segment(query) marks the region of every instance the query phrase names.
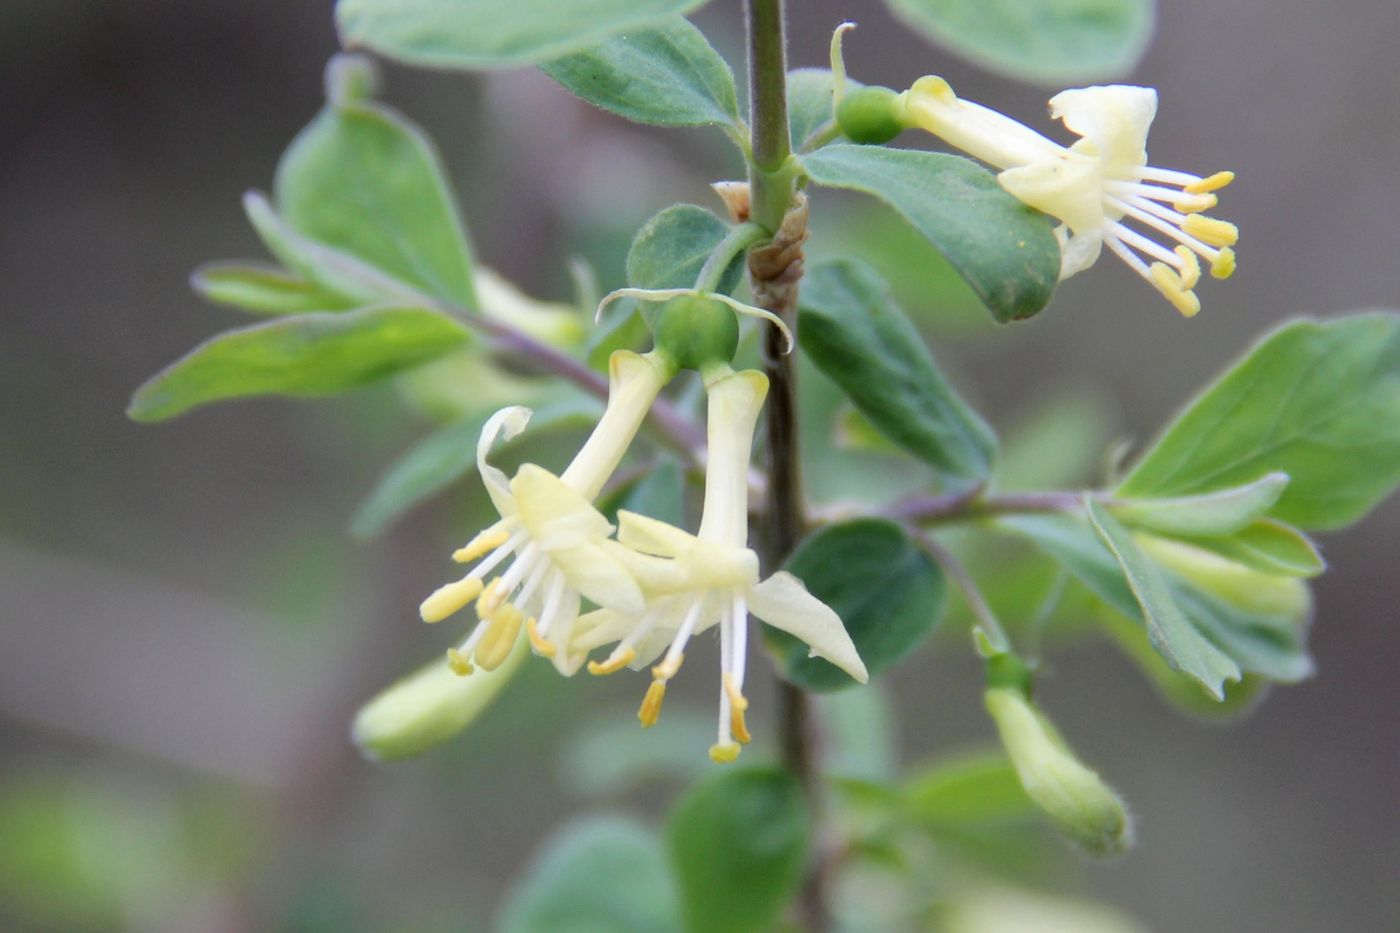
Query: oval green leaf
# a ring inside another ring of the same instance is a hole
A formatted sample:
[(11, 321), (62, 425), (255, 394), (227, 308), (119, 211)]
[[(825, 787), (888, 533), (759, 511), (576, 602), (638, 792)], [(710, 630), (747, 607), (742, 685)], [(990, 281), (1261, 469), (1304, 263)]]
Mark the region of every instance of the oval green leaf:
[(733, 72), (701, 32), (678, 14), (652, 27), (614, 36), (601, 44), (541, 65), (543, 71), (582, 100), (636, 122), (663, 126), (738, 125), (740, 121)]
[(813, 266), (799, 295), (800, 311), (799, 337), (801, 345), (818, 367), (845, 392), (855, 406), (881, 433), (943, 474), (963, 480), (981, 480), (990, 473), (996, 449), (995, 435), (983, 419), (969, 408), (942, 376), (920, 334), (893, 301), (887, 286), (869, 266), (853, 260), (838, 260)]
[(330, 103), (295, 139), (278, 164), (274, 192), (278, 210), (287, 223), (301, 235), (351, 254), (426, 293), (468, 309), (476, 305), (467, 235), (442, 165), (432, 144), (419, 128), (389, 109), (369, 102), (344, 100)]
[(150, 379), (134, 392), (127, 414), (136, 421), (161, 421), (214, 401), (259, 395), (317, 396), (337, 393), (426, 361), (461, 344), (468, 335), (460, 323), (438, 312), (419, 308), (380, 307), (347, 312), (324, 312), (291, 316), (216, 335)]
[(1019, 823), (1033, 818), (1036, 812), (1034, 805), (1026, 794), (1012, 765), (1003, 753), (986, 753), (961, 756), (950, 761), (942, 761), (914, 774), (903, 787), (904, 807), (923, 826), (932, 831), (987, 827), (993, 824)]
[[(942, 615), (946, 600), (946, 583), (942, 572), (897, 524), (880, 519), (860, 519), (824, 528), (803, 541), (784, 567), (803, 581), (811, 593), (836, 611), (872, 678), (905, 657), (930, 634)], [(792, 636), (765, 625), (765, 640), (779, 655), (786, 678), (806, 689), (824, 693), (856, 685), (851, 677), (823, 659), (808, 656), (808, 647)]]
[(771, 930), (800, 884), (806, 856), (808, 827), (802, 792), (795, 778), (786, 771), (766, 768), (716, 771), (696, 784), (678, 803), (667, 826), (667, 847), (679, 881), (685, 929), (690, 933), (754, 933)]
[(885, 0), (898, 17), (942, 47), (996, 73), (1038, 83), (1057, 85), (1119, 77), (1130, 71), (1144, 54), (1153, 26), (1153, 0)]
[(836, 143), (801, 157), (802, 165), (814, 182), (825, 186), (863, 191), (890, 204), (944, 256), (1000, 323), (1036, 315), (1048, 303), (1060, 275), (1060, 250), (1045, 216), (1019, 202), (1000, 187), (992, 174), (966, 158), (938, 153)]
[(495, 928), (505, 933), (598, 933), (602, 931), (653, 931), (665, 933), (679, 930), (679, 910), (675, 885), (667, 870), (661, 841), (653, 831), (625, 818), (604, 816), (581, 819), (557, 832), (510, 894)]
[[(677, 204), (663, 210), (648, 220), (635, 236), (626, 260), (628, 286), (647, 289), (691, 288), (710, 254), (730, 230), (730, 226), (711, 212), (695, 205)], [(730, 294), (737, 285), (743, 269), (742, 254), (727, 268), (721, 282), (720, 291)]]
[(345, 47), (366, 47), (386, 56), (412, 64), (455, 69), (485, 69), (520, 66), (547, 61), (595, 45), (615, 34), (652, 25), (671, 14), (681, 14), (702, 6), (706, 0), (591, 0), (585, 3), (550, 0), (338, 0), (335, 19)]
[(1126, 476), (1115, 495), (1126, 498), (1155, 498), (1199, 495), (1250, 482), (1266, 472), (1281, 471), (1291, 480), (1269, 515), (1305, 530), (1341, 528), (1361, 518), (1400, 484), (1400, 313), (1374, 312), (1320, 320), (1304, 319), (1290, 322), (1262, 338), (1245, 356), (1187, 406)]

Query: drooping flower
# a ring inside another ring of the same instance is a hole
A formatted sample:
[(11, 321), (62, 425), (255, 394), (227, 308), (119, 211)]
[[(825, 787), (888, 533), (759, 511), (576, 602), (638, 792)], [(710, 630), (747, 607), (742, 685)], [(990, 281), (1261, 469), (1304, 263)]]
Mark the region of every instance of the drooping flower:
[(678, 673), (690, 638), (718, 624), (721, 644), (721, 685), (717, 740), (709, 752), (716, 762), (733, 761), (750, 738), (744, 717), (749, 703), (744, 695), (749, 613), (804, 640), (815, 656), (824, 657), (864, 683), (868, 674), (838, 616), (791, 574), (779, 571), (760, 583), (758, 557), (748, 546), (748, 473), (754, 427), (767, 390), (766, 377), (754, 371), (734, 372), (724, 365), (705, 373), (708, 402), (708, 450), (704, 507), (698, 535), (636, 513), (619, 512), (619, 554), (641, 584), (648, 600), (643, 608), (605, 607), (580, 618), (569, 649), (582, 653), (616, 642), (606, 660), (588, 664), (592, 674), (609, 674), (628, 666), (638, 670), (661, 658), (652, 669), (653, 680), (638, 714), (644, 727), (657, 723), (668, 681)]
[(906, 120), (1001, 171), (997, 180), (1011, 195), (1063, 222), (1056, 232), (1062, 249), (1061, 279), (1093, 265), (1105, 245), (1152, 285), (1185, 316), (1194, 316), (1201, 307), (1194, 290), (1204, 260), (1215, 278), (1228, 278), (1235, 269), (1236, 226), (1200, 213), (1217, 205), (1216, 192), (1234, 180), (1231, 171), (1202, 176), (1147, 165), (1146, 138), (1157, 109), (1157, 93), (1151, 88), (1116, 85), (1065, 90), (1049, 100), (1051, 115), (1081, 138), (1069, 147), (1061, 146), (1032, 129), (994, 110), (958, 98), (943, 78), (931, 76), (919, 80), (904, 94)]
[[(555, 647), (569, 645), (582, 598), (621, 611), (638, 611), (644, 606), (644, 595), (610, 539), (614, 526), (591, 504), (620, 462), (659, 391), (675, 370), (663, 358), (618, 351), (610, 359), (610, 398), (598, 425), (568, 467), (558, 476), (534, 464), (523, 464), (512, 479), (488, 462), (487, 455), (498, 438), (509, 439), (523, 430), (530, 416), (529, 408), (511, 407), (496, 413), (484, 426), (477, 448), (478, 471), (501, 518), (453, 554), (454, 561), (475, 564), (463, 579), (442, 586), (424, 601), (419, 612), (426, 622), (439, 622), (475, 601), (479, 621), (460, 645), (448, 651), (449, 664), (460, 674), (471, 674), (474, 664), (491, 671), (505, 660), (524, 629), (536, 653), (551, 657), (559, 672), (572, 675), (582, 663), (584, 655)], [(505, 570), (488, 581), (487, 576), (503, 566)]]

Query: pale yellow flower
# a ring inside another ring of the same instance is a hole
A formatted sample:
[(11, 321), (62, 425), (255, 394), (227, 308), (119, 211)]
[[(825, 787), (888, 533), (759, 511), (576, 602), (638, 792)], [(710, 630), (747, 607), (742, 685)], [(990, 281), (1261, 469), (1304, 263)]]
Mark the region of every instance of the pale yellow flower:
[(758, 556), (748, 548), (748, 476), (753, 430), (767, 390), (767, 378), (754, 371), (734, 373), (724, 366), (706, 374), (708, 397), (708, 453), (704, 507), (699, 533), (694, 535), (661, 521), (626, 511), (619, 513), (618, 554), (640, 582), (648, 600), (641, 608), (605, 607), (581, 617), (569, 647), (580, 654), (616, 642), (608, 659), (588, 665), (593, 674), (612, 673), (627, 665), (637, 670), (661, 658), (652, 670), (654, 678), (638, 715), (645, 727), (656, 723), (668, 681), (679, 671), (688, 642), (695, 635), (717, 625), (720, 629), (721, 683), (717, 739), (710, 756), (717, 762), (733, 761), (750, 738), (744, 715), (749, 703), (743, 693), (746, 668), (749, 613), (805, 641), (814, 656), (824, 657), (864, 683), (868, 674), (838, 616), (790, 573), (779, 572), (760, 582)]
[(998, 181), (1011, 195), (1063, 222), (1057, 233), (1062, 249), (1061, 279), (1093, 265), (1105, 245), (1188, 317), (1196, 314), (1201, 306), (1194, 292), (1204, 259), (1214, 277), (1227, 278), (1235, 269), (1236, 226), (1200, 213), (1217, 205), (1215, 192), (1233, 181), (1233, 172), (1219, 172), (1206, 177), (1148, 166), (1145, 142), (1158, 105), (1154, 89), (1119, 85), (1064, 90), (1050, 100), (1050, 113), (1081, 138), (1067, 148), (1003, 114), (957, 97), (943, 78), (922, 77), (903, 95), (907, 121), (1000, 170)]
[[(642, 591), (610, 539), (614, 526), (591, 504), (619, 463), (661, 387), (671, 376), (670, 366), (658, 358), (618, 350), (610, 360), (610, 392), (607, 407), (591, 436), (564, 472), (557, 476), (534, 464), (523, 464), (512, 479), (488, 462), (487, 455), (498, 438), (509, 439), (523, 430), (530, 416), (529, 408), (513, 407), (497, 412), (485, 425), (477, 447), (479, 473), (501, 518), (452, 555), (459, 563), (476, 563), (464, 578), (439, 588), (423, 602), (420, 611), (425, 622), (439, 622), (475, 601), (479, 621), (464, 641), (448, 653), (450, 665), (460, 674), (470, 674), (474, 664), (490, 671), (502, 663), (524, 630), (537, 653), (551, 657), (559, 672), (572, 675), (583, 662), (584, 654), (556, 650), (556, 645), (569, 645), (582, 598), (619, 611), (640, 611), (644, 604)], [(504, 571), (488, 581), (489, 574), (504, 566)]]

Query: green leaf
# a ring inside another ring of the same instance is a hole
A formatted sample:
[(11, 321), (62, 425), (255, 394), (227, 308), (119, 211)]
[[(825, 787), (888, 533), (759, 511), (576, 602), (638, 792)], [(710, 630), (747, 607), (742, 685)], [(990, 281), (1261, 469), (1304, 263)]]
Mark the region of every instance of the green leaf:
[(966, 158), (938, 153), (843, 144), (828, 146), (802, 157), (803, 168), (818, 185), (863, 191), (890, 204), (944, 255), (1000, 323), (1036, 315), (1048, 302), (1060, 275), (1060, 251), (1045, 217), (1002, 190), (990, 173)]
[(668, 126), (691, 126), (711, 124), (738, 125), (740, 120), (733, 74), (725, 60), (712, 48), (702, 33), (678, 14), (650, 28), (616, 35), (596, 46), (541, 65), (543, 71), (582, 100), (636, 122)]
[(898, 17), (942, 47), (998, 74), (1046, 84), (1059, 85), (1125, 76), (1143, 55), (1153, 28), (1153, 0), (885, 0)]
[(1309, 537), (1291, 525), (1262, 517), (1236, 534), (1228, 537), (1199, 538), (1183, 536), (1182, 540), (1258, 571), (1282, 576), (1307, 578), (1317, 576), (1326, 570), (1326, 563)]
[(946, 830), (1027, 821), (1035, 816), (1036, 808), (1023, 789), (1019, 777), (1003, 753), (987, 753), (960, 757), (950, 761), (941, 761), (911, 777), (903, 789), (906, 810), (923, 825), (932, 830)]
[(616, 34), (653, 25), (670, 14), (685, 13), (702, 5), (707, 0), (590, 0), (586, 3), (551, 0), (338, 0), (335, 17), (343, 44), (348, 48), (364, 46), (386, 56), (417, 65), (463, 69), (487, 69), (540, 63), (595, 45)]
[(147, 381), (134, 394), (127, 415), (138, 421), (163, 421), (197, 406), (226, 399), (269, 394), (312, 396), (334, 394), (426, 361), (464, 342), (467, 334), (460, 323), (438, 312), (419, 308), (379, 307), (347, 312), (318, 312), (287, 317), (216, 335)]
[(586, 360), (589, 366), (601, 372), (607, 372), (610, 355), (618, 349), (638, 350), (647, 343), (652, 334), (634, 302), (624, 300), (616, 302), (605, 310), (603, 319), (594, 329), (587, 342)]
[(557, 833), (508, 897), (496, 928), (506, 933), (642, 933), (679, 931), (679, 909), (674, 882), (667, 871), (661, 842), (653, 831), (625, 818), (603, 816), (577, 820)]
[(710, 709), (703, 712), (667, 707), (662, 725), (655, 729), (641, 730), (634, 713), (571, 727), (561, 766), (563, 786), (583, 796), (599, 797), (630, 793), (648, 781), (663, 779), (690, 779), (708, 771), (713, 765), (704, 753), (707, 743), (714, 742), (715, 720)]
[(843, 389), (857, 408), (887, 437), (940, 472), (965, 480), (980, 480), (990, 473), (997, 443), (991, 428), (964, 403), (942, 376), (920, 335), (894, 302), (885, 283), (866, 264), (851, 260), (839, 260), (813, 266), (800, 293), (801, 314), (798, 332), (801, 345), (820, 369)]
[[(787, 91), (790, 136), (794, 151), (804, 151), (805, 147), (815, 141), (814, 137), (833, 120), (833, 83), (831, 71), (821, 68), (804, 68), (789, 72)], [(847, 92), (862, 88), (863, 84), (848, 77), (846, 83)]]
[(1288, 323), (1265, 337), (1179, 415), (1124, 479), (1116, 494), (1130, 499), (1199, 495), (1248, 482), (1267, 472), (1282, 471), (1291, 481), (1269, 515), (1305, 530), (1340, 528), (1358, 520), (1400, 484), (1400, 314), (1376, 311), (1322, 321), (1303, 319)]
[(352, 301), (355, 306), (378, 303), (430, 305), (433, 299), (347, 252), (322, 244), (297, 232), (278, 214), (264, 195), (254, 190), (244, 194), (243, 205), (248, 219), (270, 252), (291, 270), (328, 291)]
[(822, 696), (818, 708), (826, 724), (830, 747), (825, 771), (830, 775), (848, 780), (879, 782), (892, 780), (898, 769), (894, 714), (889, 696), (879, 685), (869, 684), (858, 690), (849, 690)]
[(1138, 547), (1127, 530), (1099, 504), (1088, 499), (1087, 514), (1093, 528), (1120, 566), (1127, 583), (1142, 611), (1151, 645), (1175, 668), (1193, 677), (1218, 699), (1224, 699), (1223, 684), (1226, 680), (1238, 681), (1242, 675), (1238, 664), (1213, 644), (1195, 627), (1178, 606), (1164, 574)]
[(801, 789), (794, 777), (783, 769), (752, 769), (715, 771), (695, 785), (676, 806), (667, 829), (668, 849), (680, 883), (682, 909), (687, 933), (742, 933), (771, 930), (801, 882), (807, 846), (808, 829)]
[(191, 275), (191, 284), (194, 290), (210, 302), (260, 314), (278, 315), (310, 311), (326, 311), (347, 309), (354, 306), (351, 301), (301, 277), (270, 265), (236, 262), (220, 262), (202, 265)]
[(1174, 597), (1192, 626), (1233, 659), (1242, 670), (1260, 675), (1275, 682), (1292, 683), (1305, 679), (1314, 673), (1315, 667), (1305, 645), (1306, 625), (1291, 619), (1248, 612), (1188, 584), (1179, 584), (1173, 588)]
[[(887, 520), (868, 518), (827, 526), (803, 541), (784, 567), (805, 582), (810, 592), (837, 612), (872, 678), (907, 655), (930, 634), (942, 615), (946, 600), (946, 583), (940, 569), (909, 538), (901, 527)], [(779, 654), (786, 678), (805, 689), (824, 692), (851, 687), (857, 682), (829, 662), (808, 656), (808, 647), (793, 636), (765, 626), (765, 640)]]
[(1115, 504), (1110, 509), (1115, 518), (1127, 525), (1173, 536), (1226, 537), (1240, 532), (1273, 507), (1283, 493), (1289, 482), (1287, 474), (1274, 472), (1246, 485), (1224, 489), (1200, 495), (1160, 499), (1130, 499)]
[(639, 513), (678, 526), (685, 524), (685, 479), (679, 463), (671, 457), (665, 457), (650, 465), (642, 476), (611, 494), (606, 494), (597, 501), (596, 506), (611, 522), (616, 523), (617, 511), (624, 510)]
[[(351, 527), (352, 534), (363, 539), (377, 535), (412, 508), (438, 494), (475, 471), (477, 442), (482, 428), (492, 412), (476, 412), (432, 433), (391, 464), (356, 514)], [(532, 438), (547, 428), (571, 425), (587, 425), (596, 421), (599, 406), (590, 398), (572, 397), (536, 408), (529, 425)]]
[(431, 142), (420, 129), (389, 109), (372, 103), (349, 100), (331, 103), (297, 136), (282, 158), (275, 178), (275, 198), (279, 211), (290, 226), (305, 237), (352, 254), (397, 279), (463, 308), (474, 308), (476, 301), (466, 234), (441, 162)]
[[(688, 288), (693, 286), (710, 253), (729, 232), (729, 225), (709, 211), (694, 205), (676, 204), (663, 210), (648, 220), (638, 232), (630, 248), (626, 263), (627, 280), (630, 287), (648, 289)], [(728, 294), (737, 287), (743, 268), (743, 257), (738, 255), (725, 272), (719, 290)]]
[(1144, 629), (1136, 620), (1115, 612), (1101, 613), (1100, 620), (1112, 638), (1148, 677), (1159, 694), (1179, 709), (1193, 716), (1213, 721), (1229, 720), (1241, 716), (1254, 708), (1265, 695), (1269, 681), (1257, 674), (1248, 673), (1238, 682), (1226, 682), (1223, 701), (1206, 695), (1195, 680), (1171, 668), (1149, 643)]
[(1293, 623), (1290, 638), (1299, 657), (1280, 664), (1279, 639), (1281, 619), (1261, 619), (1240, 610), (1221, 606), (1222, 612), (1215, 612), (1217, 602), (1200, 594), (1181, 596), (1190, 587), (1173, 575), (1169, 581), (1181, 610), (1195, 627), (1210, 637), (1219, 637), (1221, 625), (1242, 626), (1231, 651), (1260, 637), (1265, 643), (1235, 659), (1247, 673), (1241, 681), (1224, 683), (1224, 700), (1202, 693), (1198, 680), (1172, 669), (1150, 644), (1137, 602), (1114, 558), (1086, 524), (1066, 516), (1023, 516), (1000, 518), (998, 524), (1025, 536), (1058, 561), (1115, 611), (1100, 615), (1100, 620), (1123, 649), (1147, 673), (1164, 697), (1193, 714), (1216, 718), (1233, 715), (1250, 706), (1258, 696), (1263, 682), (1249, 663), (1263, 658), (1271, 669), (1287, 668), (1295, 674), (1308, 662), (1301, 641), (1302, 629)]

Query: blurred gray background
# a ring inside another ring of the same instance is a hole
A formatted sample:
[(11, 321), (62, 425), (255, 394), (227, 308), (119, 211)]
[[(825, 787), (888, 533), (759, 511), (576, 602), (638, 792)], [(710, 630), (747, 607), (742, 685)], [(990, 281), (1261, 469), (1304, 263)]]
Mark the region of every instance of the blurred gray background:
[[(0, 925), (7, 929), (479, 929), (550, 827), (583, 803), (559, 778), (561, 745), (584, 718), (632, 716), (638, 682), (559, 685), (532, 671), (470, 736), (424, 761), (387, 768), (360, 762), (346, 740), (356, 703), (443, 645), (414, 621), (414, 606), (445, 572), (444, 550), (471, 527), (471, 510), (455, 499), (416, 511), (387, 538), (356, 543), (344, 528), (383, 465), (426, 429), (383, 387), (324, 402), (258, 401), (218, 406), (158, 427), (129, 424), (122, 409), (139, 381), (239, 315), (200, 304), (185, 282), (200, 261), (262, 254), (238, 207), (244, 189), (269, 187), (279, 153), (321, 104), (321, 67), (336, 48), (329, 3), (309, 0), (6, 0), (0, 7), (0, 764)], [(1041, 319), (1006, 330), (949, 323), (938, 353), (999, 425), (1052, 391), (1103, 397), (1115, 432), (1142, 440), (1256, 333), (1288, 315), (1394, 305), (1399, 301), (1400, 5), (1387, 0), (1162, 0), (1156, 42), (1131, 81), (1158, 86), (1162, 104), (1150, 143), (1154, 165), (1240, 173), (1218, 212), (1243, 228), (1238, 276), (1202, 289), (1205, 312), (1187, 324), (1112, 260), (1067, 283)], [(1390, 501), (1354, 531), (1322, 541), (1334, 569), (1317, 584), (1316, 679), (1275, 693), (1247, 720), (1219, 726), (1182, 719), (1111, 648), (1087, 645), (1058, 654), (1043, 696), (1063, 729), (1135, 806), (1142, 844), (1118, 864), (1071, 866), (1079, 890), (1123, 907), (1157, 931), (1362, 931), (1400, 928), (1396, 656), (1400, 501)], [(584, 254), (616, 285), (629, 232), (674, 199), (710, 204), (706, 182), (738, 173), (736, 160), (703, 131), (650, 132), (587, 109), (535, 72), (472, 77), (388, 68), (385, 97), (434, 133), (457, 185), (480, 258), (542, 295), (567, 297), (563, 259)], [(1051, 91), (991, 79), (908, 34), (873, 0), (792, 2), (792, 65), (824, 65), (829, 29), (847, 17), (862, 24), (846, 45), (854, 76), (902, 88), (925, 72), (1049, 131), (1043, 104)], [(907, 762), (989, 735), (968, 653), (945, 642), (892, 678)], [(740, 49), (738, 2), (717, 0), (698, 18), (727, 53)], [(669, 793), (617, 799), (611, 805), (657, 813)], [(758, 731), (770, 731), (771, 694), (760, 687)], [(685, 686), (707, 704), (708, 676)]]

